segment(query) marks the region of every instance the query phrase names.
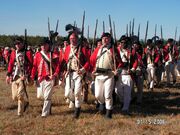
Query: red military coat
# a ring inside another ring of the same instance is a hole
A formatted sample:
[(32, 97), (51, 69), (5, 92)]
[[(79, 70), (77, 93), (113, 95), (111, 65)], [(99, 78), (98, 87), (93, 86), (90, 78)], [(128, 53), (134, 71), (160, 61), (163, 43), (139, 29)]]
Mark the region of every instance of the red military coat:
[[(127, 57), (130, 57), (130, 68), (133, 68), (135, 70), (137, 68), (138, 64), (137, 57), (135, 51), (132, 50), (132, 52), (128, 49), (126, 49), (127, 53)], [(121, 48), (118, 48), (119, 55), (120, 57), (121, 52), (121, 50), (120, 52)], [(123, 64), (124, 66), (126, 65), (124, 64)]]
[[(169, 55), (170, 50), (169, 52), (170, 47), (167, 45), (165, 45), (163, 49), (163, 54), (165, 62), (169, 61), (170, 60)], [(173, 50), (174, 48), (174, 54), (172, 55), (175, 55), (171, 57), (174, 57), (174, 60), (177, 60), (178, 58), (179, 53), (177, 48), (178, 47), (174, 45)]]
[[(92, 54), (90, 58), (90, 71), (93, 72), (95, 70), (96, 66), (97, 57), (99, 50), (103, 47), (101, 46), (99, 47), (97, 47)], [(117, 53), (115, 56), (116, 64), (116, 68), (121, 68), (123, 65), (122, 61), (119, 55), (119, 54), (118, 50), (116, 53)], [(114, 54), (113, 55), (114, 52), (112, 48), (110, 48), (111, 55), (113, 56)]]
[[(153, 51), (151, 48), (149, 51), (148, 48), (146, 48), (144, 49), (144, 53), (147, 55), (148, 53), (152, 59), (152, 57), (154, 57), (152, 62), (154, 62), (154, 64), (157, 64), (160, 59), (160, 54), (158, 53), (158, 50), (156, 48), (154, 48), (154, 52)], [(154, 54), (153, 54), (154, 53)]]
[[(78, 58), (78, 50), (75, 54), (78, 59), (79, 59), (80, 63), (80, 65), (82, 65), (85, 70), (88, 71), (89, 71), (89, 65), (90, 51), (84, 47), (82, 47), (80, 53), (80, 58)], [(70, 45), (66, 47), (62, 63), (64, 63), (60, 65), (62, 65), (66, 64), (67, 65), (69, 60), (69, 56), (71, 51), (71, 45)], [(81, 66), (80, 68), (82, 68)]]
[[(47, 60), (43, 58), (42, 54), (40, 53), (42, 52), (37, 52), (35, 55), (34, 59), (33, 66), (31, 74), (31, 79), (32, 77), (33, 81), (36, 75), (36, 72), (38, 72), (38, 81), (40, 82), (44, 79), (49, 79), (50, 73), (50, 69), (49, 62), (47, 62)], [(59, 64), (59, 60), (57, 61), (56, 59), (55, 61), (53, 60), (57, 58), (57, 55), (53, 53), (52, 57), (53, 57), (52, 63), (53, 73), (54, 76), (58, 76), (60, 68)], [(48, 61), (50, 57), (50, 52), (49, 52), (45, 55), (48, 57)]]
[[(26, 75), (30, 75), (31, 73), (33, 61), (33, 55), (31, 51), (27, 51), (26, 54), (25, 70)], [(14, 71), (14, 67), (16, 62), (16, 50), (13, 50), (11, 53), (9, 62), (8, 66), (8, 70), (7, 74), (8, 76), (12, 76)]]

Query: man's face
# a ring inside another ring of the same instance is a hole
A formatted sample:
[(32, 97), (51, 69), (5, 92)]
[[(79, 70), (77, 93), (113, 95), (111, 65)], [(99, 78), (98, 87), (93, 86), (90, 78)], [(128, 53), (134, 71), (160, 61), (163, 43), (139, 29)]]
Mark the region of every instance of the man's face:
[(98, 42), (97, 43), (97, 47), (100, 47), (102, 44), (102, 42), (100, 41)]
[(23, 44), (21, 42), (17, 42), (15, 45), (15, 46), (17, 50), (21, 50), (23, 48)]
[(66, 41), (64, 41), (64, 46), (65, 48), (68, 44), (68, 42)]
[(69, 38), (70, 42), (70, 44), (71, 44), (75, 46), (77, 45), (78, 39), (76, 35), (77, 34), (71, 34)]
[(111, 39), (109, 38), (111, 37), (106, 37), (106, 36), (102, 38), (102, 43), (103, 45), (107, 45), (110, 44)]
[(125, 40), (123, 40), (120, 42), (120, 45), (123, 49), (125, 46)]
[(168, 42), (168, 44), (167, 44), (169, 47), (173, 45), (173, 42)]
[(46, 51), (46, 53), (49, 49), (49, 44), (45, 43), (46, 44), (41, 45), (41, 49), (42, 51)]

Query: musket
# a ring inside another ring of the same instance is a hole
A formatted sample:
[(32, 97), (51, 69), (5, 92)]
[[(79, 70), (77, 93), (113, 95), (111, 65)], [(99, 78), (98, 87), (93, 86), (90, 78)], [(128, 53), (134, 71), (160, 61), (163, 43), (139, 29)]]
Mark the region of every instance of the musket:
[(132, 36), (134, 36), (134, 23), (135, 19), (133, 17), (132, 28)]
[(89, 42), (89, 25), (88, 25), (87, 38), (88, 44)]
[(175, 35), (174, 39), (176, 42), (177, 32), (177, 26), (175, 30)]
[(148, 29), (149, 21), (147, 21), (146, 30), (144, 43), (146, 44), (147, 39)]
[(50, 27), (49, 16), (48, 18), (48, 29), (49, 39), (49, 41), (51, 36), (50, 31)]
[(137, 36), (138, 34), (138, 39), (140, 39), (140, 23), (138, 26), (138, 33)]
[(162, 25), (161, 26), (161, 39), (163, 42), (163, 36)]
[(128, 38), (128, 23), (126, 26), (126, 35)]
[(157, 24), (155, 24), (155, 31), (154, 35), (155, 39), (154, 40), (154, 45), (156, 42), (157, 30)]
[(76, 21), (74, 21), (74, 27), (76, 27)]
[(56, 28), (55, 32), (59, 31), (58, 30), (58, 28), (59, 20), (57, 20)]
[(116, 31), (115, 26), (115, 22), (113, 20), (113, 24), (114, 34), (114, 41), (115, 45), (117, 40), (116, 39)]
[[(112, 47), (113, 51), (113, 56), (114, 68), (115, 72), (116, 70), (116, 66), (115, 53), (115, 46), (114, 48), (115, 44), (113, 44), (113, 49)], [(110, 29), (110, 33), (113, 39), (113, 37), (112, 25), (111, 20), (111, 16), (109, 14), (109, 23)]]
[[(82, 22), (81, 35), (80, 42), (78, 46), (78, 58), (80, 58), (80, 55), (81, 51), (80, 53), (83, 42), (84, 34), (84, 28), (85, 16), (85, 12), (84, 10)], [(78, 71), (80, 67), (80, 62), (78, 62)]]
[(97, 29), (98, 23), (98, 19), (96, 19), (96, 22), (94, 34), (93, 43), (91, 49), (91, 54), (93, 52), (96, 40)]
[(48, 30), (49, 34), (50, 46), (50, 73), (51, 77), (53, 73), (52, 66), (52, 56), (54, 49), (55, 42), (57, 41), (57, 36), (58, 34), (57, 29), (58, 31), (58, 26), (59, 20), (57, 20), (57, 22), (55, 32), (50, 30), (50, 26), (49, 17), (48, 19)]
[(109, 14), (109, 24), (110, 28), (109, 26), (110, 30), (109, 30), (112, 37), (113, 37), (112, 26), (111, 20), (111, 16)]
[(129, 27), (129, 35), (131, 38), (131, 22), (130, 20)]
[(103, 20), (103, 33), (105, 33), (105, 24)]
[(157, 32), (157, 24), (155, 24), (155, 31), (154, 35), (156, 38)]
[[(27, 48), (27, 29), (25, 29), (24, 42), (24, 58), (23, 71), (23, 76), (26, 76), (26, 72), (25, 71), (27, 67), (26, 68), (27, 64), (26, 62), (28, 61), (26, 56)], [(25, 80), (23, 80), (23, 84), (25, 93), (28, 100), (28, 96), (25, 83)], [(27, 80), (28, 82), (28, 77)]]
[[(56, 28), (55, 32), (57, 33), (58, 29), (59, 20), (57, 20)], [(56, 35), (55, 40), (57, 43), (57, 37)]]

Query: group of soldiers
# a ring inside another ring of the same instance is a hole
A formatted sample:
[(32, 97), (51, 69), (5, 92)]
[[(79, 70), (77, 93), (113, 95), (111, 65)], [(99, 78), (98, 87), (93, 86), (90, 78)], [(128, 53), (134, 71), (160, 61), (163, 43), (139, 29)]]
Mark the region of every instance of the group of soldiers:
[[(10, 55), (6, 80), (7, 83), (11, 83), (12, 87), (12, 99), (18, 101), (18, 116), (22, 116), (29, 104), (28, 95), (26, 89), (27, 84), (31, 85), (36, 81), (37, 91), (37, 98), (44, 100), (41, 117), (46, 117), (51, 114), (53, 87), (56, 86), (59, 80), (60, 85), (63, 81), (65, 84), (65, 93), (64, 95), (70, 106), (74, 105), (74, 118), (79, 118), (81, 110), (82, 101), (87, 102), (88, 100), (88, 92), (90, 87), (96, 99), (98, 109), (106, 118), (111, 119), (112, 117), (112, 112), (115, 99), (114, 95), (117, 95), (122, 106), (122, 114), (126, 115), (130, 115), (129, 109), (131, 101), (136, 94), (137, 98), (136, 104), (141, 105), (142, 101), (144, 84), (144, 80), (146, 80), (148, 89), (153, 92), (155, 85), (159, 87), (162, 75), (166, 70), (167, 83), (167, 87), (169, 87), (176, 84), (176, 78), (175, 67), (176, 67), (179, 55), (178, 48), (173, 39), (168, 39), (166, 44), (161, 40), (148, 39), (144, 48), (136, 36), (129, 37), (124, 34), (116, 43), (109, 32), (104, 32), (99, 40), (97, 40), (95, 47), (90, 49), (88, 41), (85, 37), (79, 37), (79, 33), (75, 30), (69, 32), (68, 39), (64, 43), (64, 48), (54, 47), (52, 52), (51, 42), (48, 38), (44, 38), (40, 44), (40, 48), (34, 54), (32, 50), (25, 49), (23, 39), (19, 37), (14, 41), (15, 48)], [(135, 95), (134, 85), (137, 89)], [(172, 85), (170, 79), (171, 75), (173, 84)]]

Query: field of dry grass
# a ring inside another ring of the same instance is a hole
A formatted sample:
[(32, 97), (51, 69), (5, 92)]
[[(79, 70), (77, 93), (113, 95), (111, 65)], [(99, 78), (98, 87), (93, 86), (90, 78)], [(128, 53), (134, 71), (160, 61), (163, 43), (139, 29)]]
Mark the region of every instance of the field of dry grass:
[(116, 135), (124, 134), (127, 135), (138, 135), (142, 134), (147, 135), (180, 135), (180, 77), (178, 80), (178, 84), (175, 88), (167, 89), (168, 88), (155, 89), (154, 92), (145, 91), (143, 98), (144, 102), (141, 108), (136, 105), (131, 105), (130, 109), (132, 113), (132, 116), (124, 116), (120, 113), (120, 109), (119, 105), (115, 105), (113, 112), (113, 120), (108, 120), (106, 119), (98, 113), (95, 107), (94, 102), (94, 97), (91, 95), (88, 104), (82, 104), (82, 111), (79, 119), (72, 119), (73, 110), (68, 108), (68, 105), (65, 103), (63, 95), (64, 95), (64, 90), (58, 86), (55, 88), (55, 92), (52, 99), (53, 103), (52, 111), (52, 115), (46, 118), (41, 118), (41, 108), (42, 102), (36, 99), (36, 87), (27, 88), (30, 100), (30, 106), (26, 112), (23, 117), (17, 117), (17, 103), (12, 101), (11, 96), (11, 90), (10, 85), (5, 84), (5, 72), (1, 71), (0, 74), (0, 134), (5, 135), (60, 135), (65, 134), (70, 135), (74, 134), (83, 135), (97, 135), (101, 134)]

